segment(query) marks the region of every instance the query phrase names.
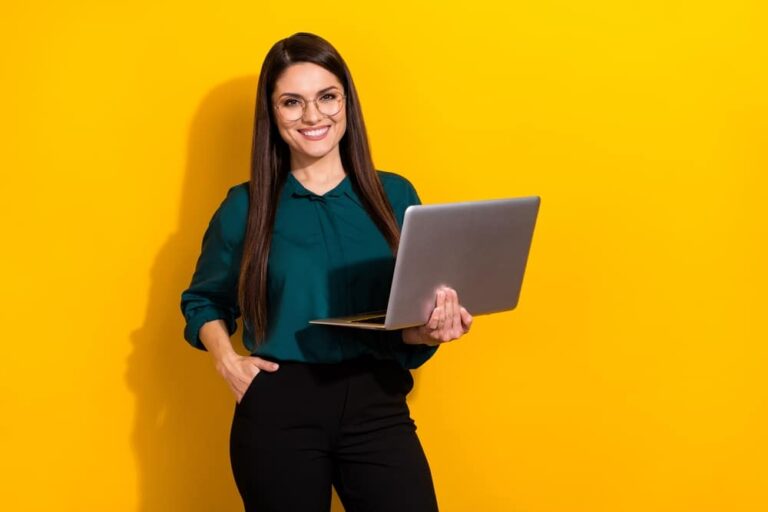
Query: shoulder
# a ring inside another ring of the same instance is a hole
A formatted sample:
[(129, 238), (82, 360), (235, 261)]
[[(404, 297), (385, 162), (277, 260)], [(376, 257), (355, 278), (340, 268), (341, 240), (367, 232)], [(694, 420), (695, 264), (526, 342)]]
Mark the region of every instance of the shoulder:
[(377, 173), (385, 191), (391, 199), (396, 201), (407, 200), (415, 194), (415, 188), (409, 179), (399, 174), (391, 171), (377, 170)]
[(247, 204), (249, 199), (249, 193), (250, 181), (246, 181), (241, 183), (231, 186), (228, 190), (226, 199), (237, 202)]
[(383, 185), (388, 184), (391, 186), (412, 186), (411, 182), (405, 177), (397, 173), (390, 171), (380, 170), (376, 170), (377, 173)]
[(398, 224), (402, 227), (405, 211), (409, 206), (421, 204), (419, 196), (410, 180), (395, 172), (378, 170), (377, 173), (382, 183), (382, 185), (393, 209)]
[(249, 180), (232, 186), (228, 189), (226, 194), (220, 203), (211, 220), (210, 226), (216, 230), (224, 240), (233, 244), (239, 243), (243, 238), (247, 222), (249, 199)]
[(228, 190), (219, 207), (225, 215), (238, 215), (247, 214), (249, 199), (249, 187), (250, 181), (247, 181), (231, 186)]

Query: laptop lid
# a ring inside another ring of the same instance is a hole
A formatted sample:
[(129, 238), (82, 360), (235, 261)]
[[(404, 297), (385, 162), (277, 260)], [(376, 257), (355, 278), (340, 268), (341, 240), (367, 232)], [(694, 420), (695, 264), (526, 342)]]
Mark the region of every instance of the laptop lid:
[(540, 196), (410, 206), (406, 209), (384, 324), (386, 330), (426, 324), (435, 305), (435, 292), (442, 284), (457, 290), (459, 301), (473, 316), (514, 309), (518, 303), (540, 203)]

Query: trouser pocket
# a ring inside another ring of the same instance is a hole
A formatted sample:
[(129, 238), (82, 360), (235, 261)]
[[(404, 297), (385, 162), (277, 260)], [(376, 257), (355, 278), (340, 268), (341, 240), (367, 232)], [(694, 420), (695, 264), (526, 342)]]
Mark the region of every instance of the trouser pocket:
[(238, 403), (238, 405), (242, 404), (248, 399), (251, 394), (251, 392), (256, 385), (258, 380), (260, 382), (263, 370), (259, 369), (257, 374), (253, 377)]

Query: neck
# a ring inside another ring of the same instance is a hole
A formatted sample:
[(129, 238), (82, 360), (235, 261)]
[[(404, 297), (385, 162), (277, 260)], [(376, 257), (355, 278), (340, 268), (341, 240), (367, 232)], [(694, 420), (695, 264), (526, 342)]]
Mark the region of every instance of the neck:
[(321, 184), (336, 181), (342, 176), (346, 174), (342, 164), (338, 148), (337, 146), (334, 150), (319, 158), (308, 157), (305, 155), (291, 155), (291, 171), (299, 181)]

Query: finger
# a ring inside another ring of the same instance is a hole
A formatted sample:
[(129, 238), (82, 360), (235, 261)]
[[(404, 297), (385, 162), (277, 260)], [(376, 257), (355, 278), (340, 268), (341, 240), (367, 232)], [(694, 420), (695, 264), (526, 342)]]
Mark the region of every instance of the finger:
[(259, 357), (253, 356), (252, 355), (251, 359), (253, 363), (257, 368), (268, 371), (274, 371), (279, 368), (279, 364), (274, 362), (268, 361)]
[(473, 319), (467, 310), (462, 306), (460, 309), (464, 332), (468, 332), (471, 327)]
[(461, 312), (459, 304), (459, 294), (453, 289), (451, 289), (451, 294), (453, 297), (453, 337), (457, 338), (461, 335), (462, 331), (461, 324)]
[(462, 306), (460, 305), (458, 295), (456, 291), (454, 291), (455, 296), (454, 317), (455, 336), (458, 338), (464, 333), (464, 328), (462, 322)]
[(446, 333), (449, 337), (453, 337), (454, 333), (456, 317), (456, 290), (449, 288), (445, 292), (446, 296), (445, 301), (446, 306), (445, 309), (445, 327)]
[(428, 325), (429, 329), (432, 330), (436, 329), (438, 327), (439, 319), (440, 313), (441, 315), (442, 308), (438, 307), (435, 307), (432, 312)]
[(437, 291), (437, 305), (440, 309), (440, 313), (438, 321), (437, 329), (442, 331), (444, 327), (445, 319), (445, 290), (441, 289)]

